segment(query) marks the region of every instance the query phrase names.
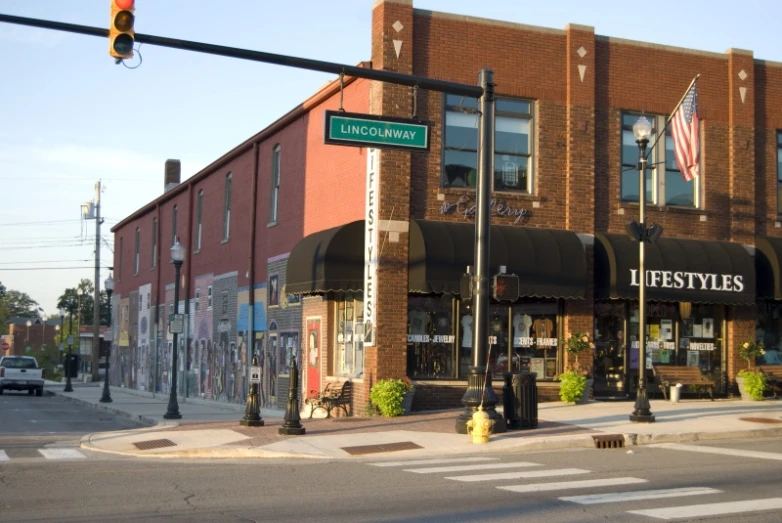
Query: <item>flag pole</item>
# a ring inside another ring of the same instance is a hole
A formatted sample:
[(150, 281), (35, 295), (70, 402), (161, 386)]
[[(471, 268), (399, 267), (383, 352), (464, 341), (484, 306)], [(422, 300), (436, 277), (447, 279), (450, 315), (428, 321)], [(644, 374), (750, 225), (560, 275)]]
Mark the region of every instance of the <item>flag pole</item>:
[(655, 140), (649, 151), (650, 155), (657, 145), (659, 140), (667, 128), (671, 120), (683, 102), (689, 92), (695, 84), (700, 76), (699, 72), (693, 79), (686, 90), (684, 94), (676, 105), (674, 109), (666, 120), (664, 127), (659, 131), (655, 138)]

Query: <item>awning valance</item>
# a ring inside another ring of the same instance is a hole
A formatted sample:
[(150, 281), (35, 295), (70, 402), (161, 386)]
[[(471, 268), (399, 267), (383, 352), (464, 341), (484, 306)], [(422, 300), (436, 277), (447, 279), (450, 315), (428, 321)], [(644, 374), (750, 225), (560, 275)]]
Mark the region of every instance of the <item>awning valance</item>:
[[(583, 245), (575, 233), (563, 230), (499, 226), (490, 226), (490, 267), (492, 275), (497, 273), (499, 266), (504, 265), (508, 273), (519, 275), (521, 296), (533, 297), (584, 298), (587, 285), (587, 275), (585, 255)], [(409, 276), (409, 291), (420, 293), (460, 293), (460, 277), (466, 272), (466, 267), (474, 264), (475, 228), (473, 223), (467, 223), (415, 220), (410, 222)]]
[[(647, 287), (647, 299), (661, 301), (685, 301), (705, 303), (736, 304), (749, 304), (755, 301), (756, 278), (754, 262), (748, 250), (740, 244), (731, 242), (667, 238), (663, 237), (656, 242), (647, 242), (645, 252), (645, 267)], [(638, 299), (639, 270), (639, 243), (622, 234), (596, 233), (595, 238), (595, 262), (596, 298)]]
[(286, 294), (321, 294), (327, 292), (359, 292), (363, 290), (364, 261), (363, 257), (364, 233), (364, 221), (360, 220), (312, 234), (300, 240), (292, 250), (287, 262), (286, 283)]
[(755, 241), (756, 249), (755, 261), (757, 274), (757, 293), (758, 297), (776, 300), (782, 300), (782, 275), (780, 262), (782, 261), (782, 238), (764, 237), (757, 237)]

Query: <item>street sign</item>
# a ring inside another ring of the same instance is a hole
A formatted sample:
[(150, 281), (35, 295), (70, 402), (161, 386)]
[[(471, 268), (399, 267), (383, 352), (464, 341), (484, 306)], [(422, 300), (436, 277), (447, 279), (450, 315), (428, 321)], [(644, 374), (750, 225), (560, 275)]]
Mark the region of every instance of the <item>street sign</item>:
[(430, 124), (419, 120), (336, 111), (325, 111), (325, 122), (324, 143), (329, 144), (366, 147), (401, 149), (417, 151), (429, 151)]
[(185, 314), (169, 314), (169, 332), (172, 333), (180, 334), (184, 332), (184, 324)]
[(250, 375), (250, 383), (260, 384), (261, 382), (261, 367), (259, 366), (251, 366)]
[(4, 352), (10, 350), (10, 345), (8, 342), (4, 341), (1, 342), (0, 347)]
[(66, 340), (67, 342), (67, 344), (71, 345), (73, 342), (73, 335), (68, 335)]

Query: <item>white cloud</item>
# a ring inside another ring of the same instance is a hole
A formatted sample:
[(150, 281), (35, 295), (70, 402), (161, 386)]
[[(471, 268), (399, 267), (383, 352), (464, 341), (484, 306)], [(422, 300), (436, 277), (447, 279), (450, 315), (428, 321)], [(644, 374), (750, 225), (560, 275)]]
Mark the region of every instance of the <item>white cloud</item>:
[(38, 45), (49, 48), (58, 47), (70, 36), (67, 33), (43, 29), (5, 24), (0, 27), (0, 41), (11, 42), (11, 43), (27, 45)]

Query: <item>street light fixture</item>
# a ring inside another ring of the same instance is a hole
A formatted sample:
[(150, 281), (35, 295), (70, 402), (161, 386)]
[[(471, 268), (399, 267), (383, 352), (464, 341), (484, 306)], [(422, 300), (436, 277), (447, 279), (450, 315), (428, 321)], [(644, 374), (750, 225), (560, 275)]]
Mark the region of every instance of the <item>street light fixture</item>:
[[(655, 418), (651, 412), (646, 387), (646, 303), (645, 243), (649, 240), (650, 229), (646, 225), (645, 217), (646, 191), (647, 147), (652, 131), (652, 125), (645, 116), (641, 116), (632, 127), (639, 149), (639, 223), (633, 229), (638, 232), (639, 248), (639, 331), (638, 388), (633, 413), (628, 417), (631, 422), (653, 423)], [(660, 236), (662, 229), (656, 226), (653, 232), (655, 239)]]
[(27, 329), (26, 330), (26, 345), (29, 345), (29, 331), (32, 324), (33, 323), (29, 320), (27, 320), (26, 325)]
[[(113, 342), (113, 334), (108, 345), (105, 358), (106, 363), (104, 373), (104, 386), (102, 396), (99, 401), (103, 403), (110, 403), (113, 401), (110, 394), (109, 381), (110, 360), (111, 346)], [(107, 295), (108, 307), (108, 331), (113, 333), (112, 316), (112, 306), (111, 299), (114, 287), (114, 281), (110, 273), (104, 284)]]
[(63, 392), (73, 392), (73, 389), (71, 381), (72, 361), (73, 324), (73, 317), (74, 301), (72, 296), (68, 304), (69, 320), (68, 352), (66, 358), (66, 364), (65, 368), (66, 378), (66, 385)]
[[(164, 419), (181, 419), (177, 397), (177, 376), (178, 334), (178, 329), (174, 329), (173, 335), (172, 374), (169, 402), (167, 411), (164, 415)], [(170, 250), (171, 254), (171, 261), (175, 267), (174, 298), (174, 316), (178, 316), (179, 287), (180, 283), (180, 269), (184, 259), (185, 253), (184, 248), (179, 242), (178, 237)], [(169, 328), (171, 327), (169, 321)]]

